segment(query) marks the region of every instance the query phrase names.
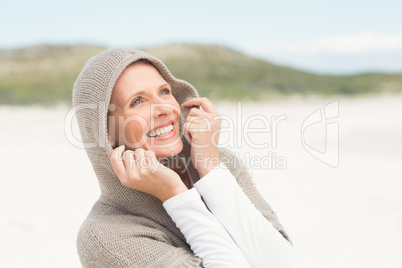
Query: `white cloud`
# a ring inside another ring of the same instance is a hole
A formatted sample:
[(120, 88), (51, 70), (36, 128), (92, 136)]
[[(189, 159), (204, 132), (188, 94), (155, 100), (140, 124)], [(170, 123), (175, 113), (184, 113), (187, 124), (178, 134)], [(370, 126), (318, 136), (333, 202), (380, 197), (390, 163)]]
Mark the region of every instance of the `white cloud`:
[(361, 54), (371, 52), (381, 52), (402, 51), (402, 34), (390, 34), (368, 33), (358, 33), (360, 34), (347, 35), (329, 36), (317, 38), (309, 41), (276, 44), (268, 45), (263, 48), (261, 47), (253, 49), (254, 51), (262, 51), (263, 50), (278, 53), (322, 53), (357, 54), (355, 53)]
[(402, 70), (402, 34), (358, 33), (360, 34), (331, 36), (322, 37), (307, 41), (269, 44), (269, 45), (250, 48), (246, 50), (249, 54), (263, 58), (281, 64), (316, 72), (343, 73), (372, 71), (399, 72)]

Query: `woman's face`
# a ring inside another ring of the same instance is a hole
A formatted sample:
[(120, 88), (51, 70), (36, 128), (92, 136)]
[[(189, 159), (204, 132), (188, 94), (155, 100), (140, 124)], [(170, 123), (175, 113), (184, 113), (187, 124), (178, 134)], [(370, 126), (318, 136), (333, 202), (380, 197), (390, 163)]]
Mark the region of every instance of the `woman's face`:
[(158, 159), (176, 155), (182, 151), (183, 145), (180, 136), (180, 106), (172, 94), (172, 90), (170, 86), (152, 65), (142, 62), (138, 62), (126, 68), (118, 79), (113, 89), (109, 107), (108, 126), (109, 136), (113, 146), (125, 145), (126, 149), (133, 150), (140, 148), (153, 151)]

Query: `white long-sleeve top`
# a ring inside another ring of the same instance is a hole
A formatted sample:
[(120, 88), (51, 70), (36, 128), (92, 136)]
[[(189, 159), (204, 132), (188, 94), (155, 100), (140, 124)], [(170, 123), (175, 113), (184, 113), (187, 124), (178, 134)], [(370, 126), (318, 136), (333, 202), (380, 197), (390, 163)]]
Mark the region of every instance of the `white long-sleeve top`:
[(292, 266), (293, 258), (293, 249), (291, 245), (273, 226), (252, 203), (243, 191), (228, 168), (222, 162), (202, 178), (189, 190), (173, 197), (162, 203), (165, 209), (185, 237), (187, 242), (191, 247), (195, 255), (201, 258), (203, 267), (249, 267), (253, 268), (262, 267), (288, 268)]

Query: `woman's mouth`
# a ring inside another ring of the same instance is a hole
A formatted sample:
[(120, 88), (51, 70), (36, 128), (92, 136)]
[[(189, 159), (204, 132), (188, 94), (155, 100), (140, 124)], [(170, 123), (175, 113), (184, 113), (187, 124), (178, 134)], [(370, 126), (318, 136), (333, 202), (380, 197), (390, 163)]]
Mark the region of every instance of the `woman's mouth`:
[(172, 122), (172, 124), (169, 125), (165, 127), (159, 128), (155, 130), (150, 131), (147, 135), (147, 137), (157, 139), (155, 140), (163, 139), (167, 139), (174, 136), (176, 134)]

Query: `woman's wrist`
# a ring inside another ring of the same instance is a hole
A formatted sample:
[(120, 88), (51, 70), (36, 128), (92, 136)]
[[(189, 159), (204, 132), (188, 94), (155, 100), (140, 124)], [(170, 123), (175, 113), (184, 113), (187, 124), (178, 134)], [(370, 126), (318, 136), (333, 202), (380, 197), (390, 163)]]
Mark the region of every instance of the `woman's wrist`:
[(189, 189), (184, 185), (186, 184), (182, 183), (178, 185), (174, 188), (169, 191), (166, 192), (162, 195), (158, 197), (159, 201), (160, 199), (163, 204), (166, 200), (167, 200), (177, 195), (187, 191)]
[(216, 167), (220, 165), (220, 161), (219, 157), (213, 157), (211, 158), (205, 159), (201, 165), (197, 168), (197, 172), (199, 173), (200, 178), (204, 177), (206, 175)]

